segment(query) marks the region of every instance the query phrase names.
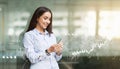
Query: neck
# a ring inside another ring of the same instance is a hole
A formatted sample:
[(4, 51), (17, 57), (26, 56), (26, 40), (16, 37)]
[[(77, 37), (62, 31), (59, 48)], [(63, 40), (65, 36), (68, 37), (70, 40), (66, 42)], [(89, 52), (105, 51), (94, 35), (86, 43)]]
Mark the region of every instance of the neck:
[(36, 26), (36, 29), (43, 34), (45, 33), (45, 30), (38, 26)]

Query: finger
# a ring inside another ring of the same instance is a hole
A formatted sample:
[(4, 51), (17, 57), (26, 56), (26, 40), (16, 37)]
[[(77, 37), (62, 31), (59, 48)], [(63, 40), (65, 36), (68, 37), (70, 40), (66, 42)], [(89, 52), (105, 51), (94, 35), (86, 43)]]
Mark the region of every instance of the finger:
[(59, 44), (63, 45), (63, 44), (62, 40)]

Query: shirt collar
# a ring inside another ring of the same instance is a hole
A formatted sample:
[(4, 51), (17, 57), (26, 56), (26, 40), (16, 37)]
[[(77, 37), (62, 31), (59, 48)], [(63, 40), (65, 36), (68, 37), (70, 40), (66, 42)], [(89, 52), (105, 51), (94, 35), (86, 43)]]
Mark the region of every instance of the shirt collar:
[[(35, 28), (33, 30), (37, 33), (43, 35), (42, 33)], [(48, 35), (49, 34), (47, 30), (45, 30), (45, 35)]]

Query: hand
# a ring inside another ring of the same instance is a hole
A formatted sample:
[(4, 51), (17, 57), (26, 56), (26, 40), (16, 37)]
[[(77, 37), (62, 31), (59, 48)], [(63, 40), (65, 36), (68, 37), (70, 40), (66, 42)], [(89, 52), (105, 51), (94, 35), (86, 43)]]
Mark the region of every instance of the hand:
[(48, 53), (55, 52), (58, 54), (62, 52), (63, 44), (61, 41), (59, 44), (55, 44), (51, 46), (51, 47), (47, 49)]
[(55, 48), (56, 44), (52, 45), (48, 50), (47, 48), (48, 53), (55, 52)]
[(61, 47), (63, 47), (63, 42), (61, 41), (57, 44), (60, 44)]
[(58, 43), (60, 44), (56, 44), (55, 49), (56, 54), (59, 55), (61, 54), (63, 48), (62, 44)]

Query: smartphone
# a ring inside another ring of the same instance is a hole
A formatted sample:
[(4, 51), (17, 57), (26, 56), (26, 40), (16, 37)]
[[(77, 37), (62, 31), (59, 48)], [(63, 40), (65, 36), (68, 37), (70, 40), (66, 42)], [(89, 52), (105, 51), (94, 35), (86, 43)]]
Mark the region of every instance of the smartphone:
[[(59, 44), (62, 40), (63, 39), (59, 39), (59, 41), (57, 43)], [(62, 46), (63, 48), (63, 45)]]
[(63, 39), (59, 39), (57, 43), (59, 44), (62, 40)]

